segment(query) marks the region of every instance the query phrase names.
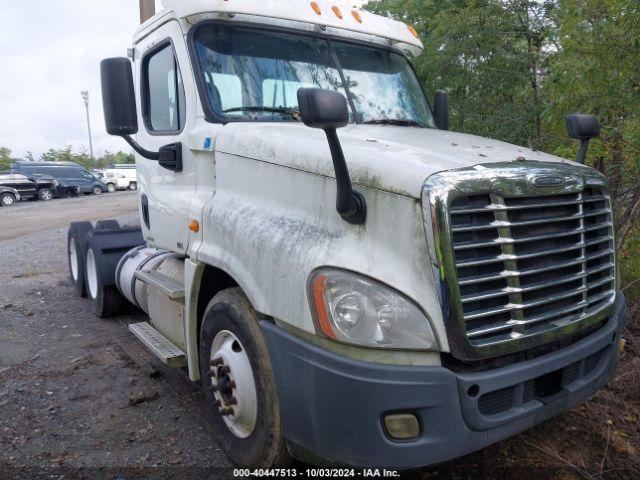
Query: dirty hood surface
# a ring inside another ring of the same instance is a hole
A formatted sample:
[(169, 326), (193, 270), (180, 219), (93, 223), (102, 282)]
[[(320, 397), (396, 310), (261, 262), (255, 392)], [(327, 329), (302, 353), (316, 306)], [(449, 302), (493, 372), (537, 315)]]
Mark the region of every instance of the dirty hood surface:
[[(425, 180), (433, 174), (444, 171), (500, 162), (509, 162), (524, 158), (531, 161), (577, 164), (551, 155), (498, 141), (466, 134), (422, 128), (387, 126), (351, 125), (338, 131), (339, 136), (354, 184), (365, 186), (419, 199)], [(223, 128), (216, 140), (215, 151), (240, 156), (329, 177), (335, 177), (329, 147), (324, 132), (298, 124), (288, 123), (230, 123)]]

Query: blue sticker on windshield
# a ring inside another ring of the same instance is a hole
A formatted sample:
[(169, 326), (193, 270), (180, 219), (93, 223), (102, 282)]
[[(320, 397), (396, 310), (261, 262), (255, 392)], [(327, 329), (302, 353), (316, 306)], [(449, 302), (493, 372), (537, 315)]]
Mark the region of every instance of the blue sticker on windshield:
[(206, 137), (204, 143), (204, 150), (210, 150), (212, 147), (212, 138), (210, 137)]

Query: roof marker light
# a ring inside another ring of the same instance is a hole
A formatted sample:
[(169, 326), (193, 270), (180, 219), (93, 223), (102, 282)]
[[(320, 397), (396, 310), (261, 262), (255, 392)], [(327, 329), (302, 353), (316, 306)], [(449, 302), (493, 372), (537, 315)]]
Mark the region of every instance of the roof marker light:
[(317, 15), (322, 15), (322, 12), (320, 7), (317, 2), (311, 2), (311, 4), (310, 4), (312, 8)]
[(420, 37), (418, 31), (412, 26), (408, 26), (409, 31), (410, 31), (413, 36), (419, 39)]
[(358, 23), (363, 23), (363, 20), (361, 14), (357, 10), (353, 10), (352, 13), (352, 14), (356, 21), (360, 22)]
[(343, 15), (339, 7), (337, 6), (333, 6), (332, 9), (334, 13), (339, 19), (343, 19)]

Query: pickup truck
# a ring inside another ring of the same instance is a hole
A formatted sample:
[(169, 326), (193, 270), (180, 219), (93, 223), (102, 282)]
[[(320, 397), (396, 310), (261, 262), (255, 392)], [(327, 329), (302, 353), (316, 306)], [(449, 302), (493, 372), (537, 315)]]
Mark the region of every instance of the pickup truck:
[(616, 371), (626, 306), (617, 275), (612, 208), (607, 178), (583, 164), (588, 142), (600, 132), (596, 117), (574, 114), (567, 118), (569, 136), (582, 142), (575, 162), (515, 145), (449, 130), (449, 99), (441, 90), (430, 104), (410, 61), (424, 49), (417, 31), (406, 24), (351, 7), (347, 1), (163, 0), (164, 9), (145, 21), (135, 34), (127, 57), (105, 59), (101, 65), (103, 102), (107, 132), (121, 137), (136, 151), (140, 228), (74, 221), (68, 233), (69, 272), (77, 294), (86, 295), (96, 316), (114, 316), (130, 303), (148, 314), (148, 320), (128, 327), (163, 363), (186, 370), (191, 380), (200, 383), (219, 443), (236, 464), (250, 468), (286, 465), (289, 458), (351, 466), (407, 469), (432, 465), (481, 449), (551, 418), (581, 402), (607, 384)]

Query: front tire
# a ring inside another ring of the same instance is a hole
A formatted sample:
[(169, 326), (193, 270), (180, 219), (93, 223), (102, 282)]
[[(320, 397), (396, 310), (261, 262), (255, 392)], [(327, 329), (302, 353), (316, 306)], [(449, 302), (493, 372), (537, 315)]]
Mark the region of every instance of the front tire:
[(0, 205), (4, 207), (9, 207), (15, 205), (16, 201), (16, 197), (13, 194), (9, 193), (5, 193), (1, 195), (0, 196)]
[(137, 182), (131, 182), (129, 185), (128, 189), (131, 191), (136, 191), (137, 189)]
[(107, 184), (107, 192), (110, 193), (115, 193), (117, 189), (115, 185), (111, 183)]
[(53, 199), (53, 194), (51, 190), (52, 189), (45, 188), (38, 190), (38, 199), (42, 201), (49, 201)]
[(95, 186), (94, 188), (93, 186), (91, 193), (94, 195), (100, 195), (104, 192), (102, 190), (99, 186)]
[(266, 344), (259, 327), (259, 317), (239, 288), (221, 291), (210, 303), (205, 312), (200, 334), (200, 370), (205, 399), (211, 409), (217, 438), (228, 456), (238, 465), (247, 468), (268, 468), (285, 465), (289, 459), (282, 430), (280, 412), (275, 383)]

